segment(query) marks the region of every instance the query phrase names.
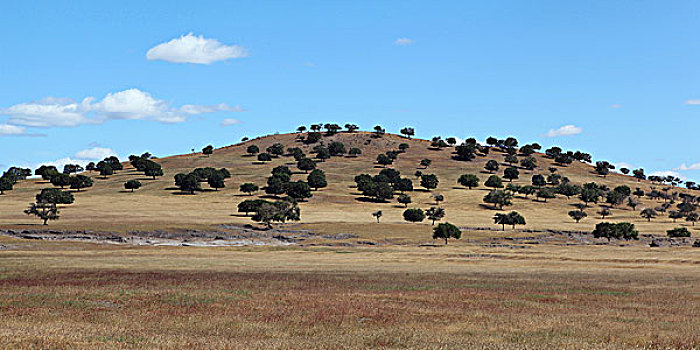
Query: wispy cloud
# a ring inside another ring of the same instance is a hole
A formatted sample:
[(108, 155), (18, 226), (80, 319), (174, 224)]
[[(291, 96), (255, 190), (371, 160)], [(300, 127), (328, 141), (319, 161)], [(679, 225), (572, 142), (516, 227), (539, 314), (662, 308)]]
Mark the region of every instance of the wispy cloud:
[(186, 121), (189, 116), (223, 111), (230, 112), (239, 112), (244, 110), (239, 106), (230, 106), (226, 104), (208, 105), (196, 105), (188, 104), (178, 108), (166, 101), (154, 98), (151, 94), (137, 89), (130, 89), (108, 94), (102, 99), (98, 101), (93, 97), (88, 97), (79, 102), (71, 99), (50, 97), (41, 100), (18, 104), (7, 108), (0, 108), (0, 115), (10, 116), (7, 122), (16, 131), (18, 127), (73, 127), (86, 124), (99, 124), (113, 119), (148, 120), (166, 123), (178, 123)]
[(612, 107), (610, 108), (617, 109), (622, 107), (622, 105), (620, 104), (614, 104), (610, 106)]
[(15, 125), (5, 124), (0, 124), (0, 137), (7, 136), (14, 136), (37, 137), (42, 137), (46, 136), (45, 134), (33, 133), (28, 133), (24, 127), (20, 127)]
[(22, 135), (26, 133), (26, 129), (25, 128), (7, 124), (0, 124), (0, 136), (18, 135)]
[(695, 163), (690, 165), (686, 165), (686, 163), (684, 163), (679, 166), (679, 167), (672, 169), (675, 170), (683, 171), (694, 170), (700, 170), (700, 163)]
[(685, 103), (687, 105), (700, 105), (700, 99), (688, 99), (690, 100), (686, 100)]
[(414, 43), (414, 40), (413, 40), (409, 38), (399, 38), (394, 41), (394, 43), (395, 45), (406, 46), (410, 45)]
[(241, 122), (240, 120), (232, 118), (226, 118), (221, 122), (221, 126), (228, 126), (240, 124)]
[(579, 134), (583, 132), (583, 129), (579, 127), (572, 125), (566, 125), (556, 129), (550, 129), (544, 136), (552, 138), (550, 137), (568, 136), (575, 135)]
[(241, 46), (235, 45), (225, 45), (215, 39), (204, 38), (203, 36), (196, 36), (192, 33), (180, 37), (158, 45), (148, 50), (145, 57), (149, 60), (161, 60), (169, 62), (178, 63), (209, 64), (230, 59), (247, 57), (248, 53), (247, 49)]

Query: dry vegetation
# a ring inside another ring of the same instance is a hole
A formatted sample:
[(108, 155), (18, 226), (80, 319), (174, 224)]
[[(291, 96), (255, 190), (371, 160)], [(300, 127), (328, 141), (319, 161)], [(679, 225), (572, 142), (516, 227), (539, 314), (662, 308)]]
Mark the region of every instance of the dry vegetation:
[[(514, 243), (513, 238), (537, 236), (546, 231), (591, 231), (598, 220), (595, 207), (587, 210), (590, 216), (577, 225), (567, 214), (579, 200), (560, 197), (543, 203), (517, 196), (512, 207), (527, 218), (526, 231), (475, 230), (482, 227), (496, 228), (491, 217), (498, 211), (483, 207), (485, 161), (504, 159), (499, 151), (469, 162), (452, 161), (450, 148), (439, 151), (429, 150), (427, 140), (409, 140), (393, 135), (373, 139), (368, 133), (340, 134), (323, 139), (327, 143), (334, 139), (364, 151), (360, 158), (333, 158), (318, 166), (326, 172), (329, 186), (301, 205), (301, 223), (284, 225), (284, 229), (309, 230), (317, 235), (306, 242), (308, 246), (195, 248), (116, 245), (25, 240), (0, 236), (0, 348), (85, 349), (205, 349), (375, 349), (699, 349), (700, 341), (700, 249), (689, 247), (648, 248), (648, 241), (631, 244), (571, 245), (569, 239)], [(94, 174), (95, 186), (76, 195), (75, 204), (63, 207), (60, 221), (50, 223), (49, 229), (115, 232), (192, 229), (217, 231), (221, 225), (250, 223), (250, 219), (235, 212), (237, 203), (250, 197), (238, 191), (239, 184), (250, 181), (262, 186), (273, 167), (286, 164), (295, 171), (293, 159), (284, 156), (262, 165), (245, 155), (246, 146), (254, 144), (263, 149), (279, 141), (287, 147), (299, 146), (308, 154), (310, 147), (294, 141), (296, 135), (274, 135), (215, 150), (213, 155), (192, 154), (158, 159), (166, 175), (153, 181), (129, 167), (105, 180)], [(431, 158), (433, 163), (424, 173), (436, 173), (441, 183), (436, 191), (414, 191), (411, 207), (424, 209), (432, 205), (431, 193), (444, 194), (445, 221), (468, 227), (461, 240), (446, 246), (419, 245), (432, 242), (429, 224), (407, 224), (401, 217), (404, 208), (397, 203), (360, 202), (352, 178), (359, 173), (377, 174), (376, 156), (405, 142), (411, 145), (393, 166), (411, 179), (421, 158)], [(52, 186), (39, 180), (26, 180), (0, 198), (0, 229), (43, 229), (37, 220), (21, 213), (41, 188)], [(183, 196), (173, 185), (173, 175), (206, 166), (227, 168), (232, 174), (225, 189)], [(649, 222), (639, 216), (640, 208), (660, 205), (646, 197), (636, 211), (621, 205), (607, 221), (632, 221), (641, 234), (663, 235), (671, 227), (686, 226), (696, 237), (697, 229), (684, 222), (674, 223), (664, 215)], [(577, 184), (593, 181), (612, 187), (623, 184), (649, 191), (653, 184), (617, 174), (598, 177), (588, 165), (575, 163), (558, 171)], [(342, 233), (380, 244), (372, 247), (340, 246), (349, 240), (324, 240), (321, 235)], [(457, 185), (456, 179), (465, 172), (479, 175), (483, 186), (470, 191)], [(123, 190), (124, 181), (139, 178), (145, 186), (133, 194)], [(539, 167), (534, 173), (546, 173), (552, 161), (538, 154)], [(529, 184), (532, 174), (522, 169), (519, 184)], [(380, 224), (369, 214), (378, 209), (385, 213)], [(294, 174), (293, 180), (306, 178), (305, 174)], [(310, 244), (333, 244), (328, 247), (314, 247)]]
[[(158, 159), (166, 175), (153, 181), (128, 166), (123, 170), (105, 180), (93, 173), (94, 187), (76, 194), (76, 203), (63, 208), (60, 220), (49, 225), (53, 229), (70, 229), (121, 232), (141, 230), (184, 228), (210, 228), (227, 223), (249, 223), (250, 219), (236, 213), (236, 204), (250, 197), (238, 191), (240, 183), (252, 181), (262, 187), (273, 166), (286, 165), (296, 171), (294, 159), (281, 157), (267, 164), (257, 164), (254, 157), (246, 156), (246, 146), (257, 145), (263, 150), (277, 141), (287, 147), (301, 147), (308, 155), (312, 147), (295, 141), (295, 133), (269, 136), (216, 150), (208, 157), (199, 153)], [(364, 153), (358, 158), (334, 157), (318, 166), (327, 173), (329, 187), (313, 193), (314, 197), (301, 205), (301, 223), (313, 225), (332, 224), (364, 225), (372, 223), (371, 211), (383, 210), (382, 222), (396, 225), (382, 226), (382, 230), (392, 227), (385, 235), (400, 234), (405, 231), (415, 231), (414, 227), (407, 228), (402, 218), (403, 207), (397, 203), (370, 203), (357, 201), (360, 195), (354, 188), (353, 176), (362, 173), (377, 174), (381, 169), (374, 162), (377, 154), (397, 148), (403, 141), (410, 144), (408, 151), (400, 155), (393, 167), (414, 180), (413, 203), (408, 207), (427, 208), (433, 203), (431, 194), (442, 193), (447, 200), (442, 204), (447, 214), (444, 220), (461, 226), (478, 227), (493, 227), (492, 217), (497, 211), (485, 207), (482, 200), (487, 191), (482, 182), (490, 175), (482, 168), (488, 159), (503, 161), (503, 153), (497, 151), (469, 162), (451, 160), (452, 147), (438, 151), (429, 149), (429, 142), (424, 140), (410, 140), (394, 135), (374, 139), (367, 133), (340, 133), (322, 140), (327, 144), (335, 140), (345, 143), (346, 147), (360, 147)], [(528, 229), (579, 230), (589, 232), (600, 219), (595, 213), (599, 208), (588, 208), (589, 217), (577, 225), (567, 214), (579, 200), (560, 196), (545, 203), (517, 195), (512, 206), (503, 210), (517, 210), (526, 217)], [(41, 188), (52, 187), (49, 183), (37, 179), (19, 182), (16, 188), (0, 198), (0, 224), (4, 228), (41, 228), (37, 220), (22, 214), (23, 210)], [(228, 169), (232, 174), (225, 189), (184, 196), (173, 185), (174, 174), (208, 166)], [(641, 234), (664, 234), (670, 227), (685, 226), (697, 233), (696, 228), (682, 221), (675, 224), (663, 214), (649, 223), (638, 215), (641, 208), (658, 206), (659, 202), (644, 198), (636, 211), (622, 204), (607, 221), (629, 221), (635, 223)], [(653, 185), (647, 181), (638, 182), (631, 177), (612, 173), (605, 178), (594, 174), (591, 166), (576, 162), (566, 167), (559, 167), (559, 172), (577, 184), (593, 181), (613, 187), (624, 183), (632, 188), (639, 187), (648, 192)], [(440, 181), (439, 187), (431, 192), (421, 191), (417, 180), (412, 176), (422, 158), (433, 159), (432, 165), (422, 172), (436, 174)], [(463, 173), (474, 173), (480, 177), (482, 184), (478, 189), (468, 190), (458, 185), (456, 179)], [(140, 179), (145, 186), (133, 194), (123, 190), (123, 183), (130, 179)], [(546, 174), (553, 161), (537, 153), (539, 167), (533, 173)], [(532, 172), (521, 169), (521, 175), (516, 184), (530, 184)], [(292, 179), (306, 179), (306, 174), (294, 174)], [(375, 231), (377, 226), (367, 226), (363, 232)], [(424, 236), (429, 236), (429, 228), (422, 224)], [(503, 174), (504, 164), (497, 173)]]
[(134, 247), (40, 242), (2, 238), (0, 242), (7, 250), (0, 254), (0, 348), (136, 349), (141, 348), (184, 349), (218, 348), (223, 349), (360, 349), (367, 348), (476, 349), (694, 349), (700, 347), (700, 274), (700, 253), (690, 248), (663, 248), (656, 250), (638, 247), (590, 246), (565, 247), (538, 246), (525, 250), (476, 247), (456, 247), (312, 248), (232, 248)]

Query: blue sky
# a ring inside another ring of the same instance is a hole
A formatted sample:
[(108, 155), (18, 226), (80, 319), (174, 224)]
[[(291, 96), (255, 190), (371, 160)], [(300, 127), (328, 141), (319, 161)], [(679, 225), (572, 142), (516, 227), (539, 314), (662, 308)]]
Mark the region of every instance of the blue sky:
[(355, 123), (366, 129), (380, 123), (393, 133), (405, 125), (415, 126), (418, 136), (497, 137), (516, 136), (523, 142), (532, 141), (590, 152), (594, 158), (654, 171), (673, 171), (684, 177), (700, 179), (700, 157), (697, 152), (700, 109), (700, 15), (700, 5), (691, 1), (433, 1), (328, 1), (186, 2), (182, 1), (64, 2), (3, 1), (0, 5), (0, 29), (4, 35), (0, 43), (0, 166), (35, 166), (43, 162), (87, 160), (113, 152), (121, 157), (147, 151), (159, 156), (184, 153), (211, 143), (218, 147), (238, 142), (242, 137), (294, 130), (298, 125), (319, 122)]

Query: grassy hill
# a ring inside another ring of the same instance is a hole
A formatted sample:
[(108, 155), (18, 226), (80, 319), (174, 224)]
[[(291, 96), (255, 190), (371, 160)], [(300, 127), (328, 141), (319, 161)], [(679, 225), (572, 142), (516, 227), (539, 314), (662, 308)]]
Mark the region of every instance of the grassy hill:
[[(301, 147), (308, 156), (314, 145), (307, 145), (297, 140), (298, 134), (279, 134), (259, 138), (217, 149), (209, 157), (199, 153), (174, 156), (155, 160), (163, 166), (164, 176), (152, 180), (124, 162), (125, 169), (105, 179), (93, 172), (94, 186), (75, 195), (75, 203), (62, 207), (60, 220), (51, 222), (49, 228), (59, 230), (88, 230), (114, 232), (141, 230), (210, 229), (222, 224), (251, 222), (250, 218), (236, 212), (236, 204), (251, 197), (238, 191), (239, 184), (250, 181), (262, 187), (274, 166), (285, 165), (297, 172), (294, 158), (282, 156), (263, 165), (245, 153), (248, 145), (256, 145), (262, 150), (275, 143), (281, 143), (286, 147)], [(314, 192), (311, 199), (300, 204), (301, 220), (297, 225), (320, 232), (348, 232), (367, 238), (382, 238), (387, 237), (425, 240), (430, 238), (429, 223), (413, 224), (405, 222), (401, 216), (405, 208), (394, 200), (388, 203), (362, 201), (353, 181), (354, 176), (363, 173), (376, 174), (382, 169), (375, 161), (378, 154), (397, 149), (399, 144), (408, 143), (410, 148), (398, 157), (392, 167), (413, 180), (416, 191), (410, 192), (413, 202), (409, 207), (425, 209), (435, 204), (431, 196), (436, 193), (444, 195), (446, 201), (440, 204), (447, 211), (444, 220), (463, 227), (476, 228), (482, 227), (497, 228), (492, 218), (498, 211), (484, 205), (483, 198), (489, 190), (482, 183), (491, 175), (483, 169), (485, 164), (490, 159), (498, 160), (502, 167), (495, 173), (502, 176), (506, 165), (503, 161), (504, 153), (495, 149), (485, 156), (478, 156), (472, 161), (459, 161), (452, 159), (453, 147), (438, 150), (430, 149), (430, 141), (406, 138), (390, 134), (375, 139), (372, 133), (358, 132), (324, 136), (322, 140), (326, 145), (335, 140), (344, 143), (347, 149), (358, 146), (363, 152), (359, 157), (333, 157), (317, 166), (326, 172), (328, 187)], [(519, 211), (527, 220), (526, 230), (568, 230), (591, 231), (600, 218), (596, 213), (599, 209), (597, 205), (587, 209), (588, 217), (577, 224), (567, 214), (580, 199), (558, 196), (545, 203), (517, 194), (511, 206), (502, 211)], [(557, 173), (567, 177), (576, 185), (593, 181), (611, 188), (621, 185), (648, 190), (664, 187), (616, 173), (603, 177), (594, 173), (592, 165), (576, 162), (565, 167), (554, 165), (552, 159), (537, 153), (538, 167), (532, 171), (520, 168), (520, 178), (512, 183), (529, 186), (533, 174), (549, 174), (548, 168), (553, 166), (559, 169)], [(21, 213), (42, 188), (52, 187), (50, 183), (39, 179), (20, 181), (13, 190), (0, 197), (0, 224), (1, 228), (32, 229), (41, 228), (39, 220)], [(683, 225), (696, 232), (690, 225), (682, 220), (674, 224), (664, 212), (650, 222), (638, 215), (642, 208), (659, 206), (661, 202), (641, 197), (641, 204), (635, 211), (623, 204), (612, 210), (613, 216), (605, 220), (614, 222), (625, 221), (634, 223), (641, 234), (665, 234), (665, 230)], [(227, 168), (233, 176), (226, 180), (226, 187), (218, 191), (209, 190), (207, 184), (203, 184), (205, 190), (194, 195), (182, 194), (174, 185), (173, 178), (176, 173), (187, 173), (198, 167)], [(419, 169), (425, 174), (436, 174), (440, 182), (438, 188), (430, 192), (422, 190), (414, 174), (423, 158), (432, 159), (429, 169)], [(481, 180), (481, 186), (470, 191), (456, 183), (459, 176), (466, 173), (476, 174)], [(139, 179), (144, 186), (134, 193), (125, 192), (123, 185), (128, 179)], [(377, 224), (371, 213), (377, 210), (383, 210), (382, 222)], [(299, 172), (292, 175), (292, 180), (306, 180), (306, 174)], [(476, 236), (499, 235), (490, 231), (474, 232)], [(687, 190), (675, 187), (672, 191), (682, 192)]]

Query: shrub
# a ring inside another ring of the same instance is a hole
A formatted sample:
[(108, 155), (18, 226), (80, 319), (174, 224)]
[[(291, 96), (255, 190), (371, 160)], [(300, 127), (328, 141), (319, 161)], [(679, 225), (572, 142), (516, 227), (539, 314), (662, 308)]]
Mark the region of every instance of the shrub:
[(592, 234), (597, 238), (606, 238), (609, 240), (613, 238), (618, 239), (623, 239), (627, 240), (632, 239), (638, 239), (638, 233), (635, 229), (635, 225), (627, 222), (617, 223), (602, 222), (597, 224)]
[(422, 209), (408, 209), (403, 212), (403, 216), (404, 220), (411, 222), (421, 222), (425, 219), (425, 215)]
[(673, 238), (690, 237), (691, 235), (690, 231), (686, 228), (682, 227), (678, 228), (676, 228), (669, 230), (667, 230), (667, 236)]

